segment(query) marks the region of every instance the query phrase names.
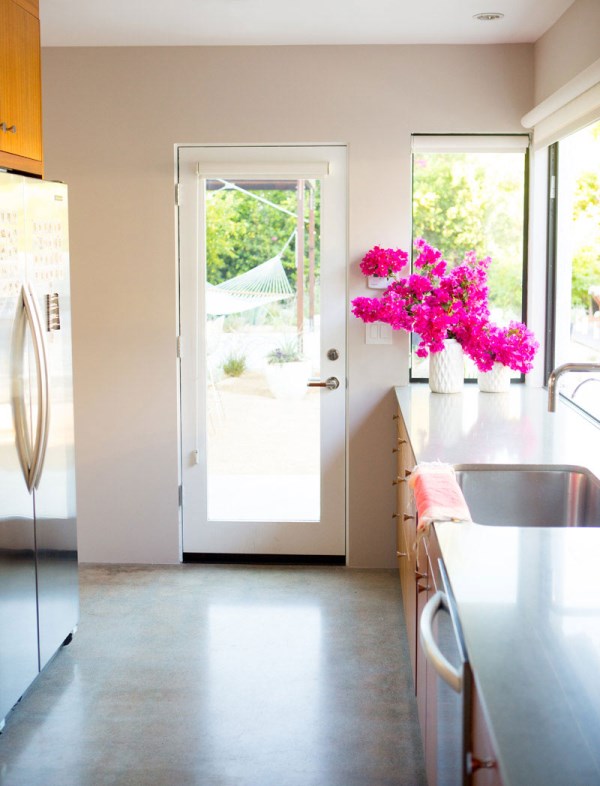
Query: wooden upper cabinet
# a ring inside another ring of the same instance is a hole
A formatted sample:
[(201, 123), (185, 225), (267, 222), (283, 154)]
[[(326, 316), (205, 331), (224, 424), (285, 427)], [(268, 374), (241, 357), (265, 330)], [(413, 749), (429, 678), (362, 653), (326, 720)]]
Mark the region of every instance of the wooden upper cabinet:
[(37, 0), (0, 0), (0, 167), (38, 175), (43, 175), (41, 96), (40, 26)]

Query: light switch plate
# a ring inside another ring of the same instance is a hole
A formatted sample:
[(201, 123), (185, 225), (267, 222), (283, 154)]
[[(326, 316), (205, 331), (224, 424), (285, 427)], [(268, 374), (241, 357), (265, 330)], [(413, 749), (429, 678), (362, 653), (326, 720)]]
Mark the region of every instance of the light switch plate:
[(392, 329), (390, 325), (379, 322), (367, 323), (366, 326), (365, 344), (392, 345)]

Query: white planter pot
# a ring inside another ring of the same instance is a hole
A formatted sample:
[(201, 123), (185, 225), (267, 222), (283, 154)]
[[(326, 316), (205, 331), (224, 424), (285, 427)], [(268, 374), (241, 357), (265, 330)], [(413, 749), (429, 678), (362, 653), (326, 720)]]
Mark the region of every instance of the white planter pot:
[(494, 363), (492, 370), (485, 372), (478, 372), (477, 376), (479, 389), (481, 392), (492, 393), (497, 393), (508, 392), (510, 388), (511, 368), (500, 363)]
[(444, 351), (430, 354), (429, 367), (429, 385), (431, 390), (436, 393), (457, 393), (463, 391), (464, 381), (464, 355), (461, 345), (454, 339), (445, 339), (444, 344)]
[(297, 362), (267, 364), (265, 372), (268, 385), (271, 392), (274, 397), (279, 399), (296, 400), (303, 398), (306, 393), (310, 372), (310, 363), (306, 361), (301, 361)]

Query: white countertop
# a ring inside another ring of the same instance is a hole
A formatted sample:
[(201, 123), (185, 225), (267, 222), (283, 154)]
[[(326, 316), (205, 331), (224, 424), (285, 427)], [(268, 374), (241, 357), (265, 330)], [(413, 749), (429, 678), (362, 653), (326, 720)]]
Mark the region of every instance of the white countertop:
[(456, 601), (468, 655), (481, 697), (487, 712), (505, 786), (592, 786), (600, 784), (600, 572), (597, 565), (600, 552), (600, 529), (493, 527), (447, 523), (436, 526), (442, 554)]
[[(477, 524), (445, 523), (435, 527), (457, 605), (468, 654), (496, 746), (505, 786), (598, 786), (600, 778), (600, 528), (530, 528), (481, 526)], [(424, 384), (395, 389), (417, 461), (439, 460), (451, 463), (530, 464), (568, 464), (585, 467), (600, 476), (600, 430), (561, 401), (555, 414), (547, 413), (547, 391), (518, 385), (506, 394), (482, 394), (473, 386), (466, 386), (463, 394), (446, 395), (432, 394)]]
[(507, 464), (566, 464), (586, 467), (600, 478), (600, 430), (571, 406), (559, 400), (556, 413), (547, 412), (547, 392), (543, 389), (512, 384), (509, 393), (497, 394), (480, 393), (476, 385), (465, 385), (464, 392), (459, 394), (433, 394), (424, 383), (395, 388), (417, 462), (438, 460), (453, 464), (468, 463)]

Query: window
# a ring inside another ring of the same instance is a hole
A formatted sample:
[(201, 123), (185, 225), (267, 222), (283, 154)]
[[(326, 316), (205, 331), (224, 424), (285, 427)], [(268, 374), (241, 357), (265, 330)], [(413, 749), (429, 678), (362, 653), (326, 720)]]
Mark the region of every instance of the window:
[[(525, 321), (524, 301), (526, 241), (527, 151), (530, 138), (526, 135), (503, 136), (477, 135), (456, 136), (414, 135), (413, 139), (412, 226), (413, 240), (420, 237), (443, 252), (445, 259), (451, 264), (458, 264), (469, 250), (475, 250), (479, 257), (491, 256), (492, 260), (488, 273), (491, 318), (499, 324), (507, 324), (510, 320)], [(413, 349), (411, 360), (411, 380), (422, 380), (428, 378), (428, 359), (417, 358)], [(477, 370), (471, 361), (467, 361), (467, 378), (474, 378)], [(418, 337), (413, 337), (413, 347), (418, 343)]]
[[(547, 370), (567, 362), (600, 362), (600, 120), (560, 140), (549, 148), (550, 189), (549, 232), (549, 287), (548, 300), (552, 307), (548, 313), (549, 350), (547, 354)], [(600, 421), (600, 373), (566, 375), (561, 384), (561, 392)], [(588, 384), (588, 379), (597, 379), (599, 382)]]

